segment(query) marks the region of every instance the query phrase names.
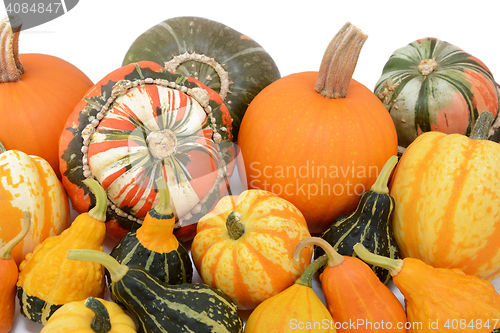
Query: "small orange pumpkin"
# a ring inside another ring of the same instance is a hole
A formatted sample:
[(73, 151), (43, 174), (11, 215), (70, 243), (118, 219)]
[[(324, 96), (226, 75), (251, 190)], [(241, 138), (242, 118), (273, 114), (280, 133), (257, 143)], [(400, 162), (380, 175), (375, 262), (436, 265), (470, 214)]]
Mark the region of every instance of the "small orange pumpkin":
[(198, 222), (197, 233), (192, 243), (191, 250), (194, 263), (203, 281), (215, 288), (220, 289), (233, 300), (240, 310), (251, 310), (264, 300), (282, 291), (294, 283), (311, 261), (312, 249), (303, 252), (297, 264), (293, 259), (293, 253), (296, 245), (302, 240), (310, 236), (304, 217), (294, 205), (270, 192), (259, 190), (248, 190), (237, 196), (226, 196), (221, 199), (214, 209)]
[(390, 156), (397, 154), (397, 136), (394, 124), (383, 104), (369, 89), (351, 78), (362, 46), (367, 37), (352, 25), (346, 24), (330, 43), (323, 59), (319, 72), (305, 72), (293, 74), (276, 80), (260, 92), (250, 104), (242, 121), (238, 139), (243, 162), (237, 165), (241, 175), (245, 174), (249, 188), (272, 191), (295, 205), (304, 215), (311, 233), (323, 232), (336, 218), (354, 211), (362, 193), (373, 185), (381, 169)]
[(486, 111), (479, 116), (470, 138), (460, 134), (446, 134), (438, 132), (426, 132), (413, 141), (403, 154), (399, 162), (392, 180), (390, 194), (395, 199), (395, 208), (392, 218), (393, 231), (402, 256), (417, 258), (434, 267), (449, 268), (459, 268), (467, 274), (476, 276), (483, 279), (492, 280), (500, 275), (500, 145), (487, 139), (493, 115)]
[(16, 150), (6, 150), (0, 142), (0, 199), (0, 213), (0, 246), (8, 241), (18, 234), (22, 228), (21, 222), (23, 215), (22, 210), (29, 210), (32, 216), (32, 224), (29, 232), (26, 236), (11, 252), (15, 262), (19, 265), (26, 254), (31, 253), (37, 245), (44, 241), (48, 237), (58, 235), (70, 225), (70, 212), (68, 199), (60, 181), (47, 161), (42, 158)]
[(41, 54), (18, 54), (18, 42), (21, 25), (11, 27), (9, 19), (0, 20), (0, 34), (2, 43), (0, 49), (0, 139), (7, 148), (19, 150), (31, 155), (40, 156), (49, 163), (59, 177), (59, 159), (58, 148), (59, 138), (66, 120), (75, 106), (92, 84), (91, 80), (75, 66), (57, 57)]

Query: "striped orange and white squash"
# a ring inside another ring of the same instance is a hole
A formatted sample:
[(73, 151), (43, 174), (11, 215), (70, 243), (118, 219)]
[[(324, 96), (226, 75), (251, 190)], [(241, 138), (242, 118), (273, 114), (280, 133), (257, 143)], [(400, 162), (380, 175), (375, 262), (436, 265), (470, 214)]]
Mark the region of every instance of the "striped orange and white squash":
[(84, 178), (93, 177), (101, 183), (108, 195), (107, 231), (113, 238), (120, 239), (129, 231), (138, 229), (150, 209), (160, 201), (155, 181), (163, 176), (167, 181), (175, 215), (179, 217), (176, 227), (183, 228), (194, 224), (214, 206), (216, 202), (227, 189), (227, 178), (231, 173), (230, 162), (235, 149), (230, 143), (231, 116), (217, 93), (192, 78), (168, 71), (154, 63), (146, 61), (125, 66), (110, 73), (89, 90), (68, 119), (60, 140), (61, 168), (63, 184), (76, 211), (87, 212), (94, 199), (92, 194), (87, 192), (82, 184)]
[(198, 222), (196, 235), (192, 243), (191, 251), (194, 263), (203, 281), (215, 288), (220, 289), (234, 301), (240, 310), (251, 310), (263, 301), (279, 293), (295, 283), (312, 259), (312, 248), (303, 251), (298, 262), (293, 261), (294, 249), (300, 241), (310, 236), (305, 219), (300, 211), (289, 202), (268, 191), (258, 190), (248, 190), (237, 196), (225, 196), (218, 203), (215, 208)]
[(480, 113), (486, 110), (496, 116), (499, 108), (499, 98), (495, 81), (491, 72), (482, 61), (450, 43), (434, 38), (423, 38), (415, 41), (395, 51), (390, 57), (383, 69), (382, 74), (375, 86), (374, 92), (383, 102), (390, 114), (395, 124), (398, 135), (398, 142), (400, 146), (407, 147), (417, 136), (429, 131), (437, 131), (449, 134), (455, 133), (469, 135)]
[[(493, 280), (500, 275), (500, 144), (484, 139), (490, 125), (484, 125), (482, 136), (476, 136), (476, 126), (470, 138), (459, 134), (446, 134), (438, 132), (427, 132), (418, 137), (404, 152), (395, 171), (390, 188), (390, 195), (395, 199), (395, 208), (392, 218), (393, 231), (402, 257), (411, 257), (419, 259), (434, 267), (447, 268), (459, 268), (467, 274), (488, 280)], [(490, 113), (485, 111), (478, 119), (478, 125), (483, 122), (483, 117)]]
[(30, 230), (23, 240), (12, 250), (12, 255), (18, 266), (26, 254), (31, 253), (37, 245), (50, 236), (58, 235), (69, 226), (70, 214), (68, 199), (62, 185), (48, 162), (40, 157), (30, 155), (18, 150), (10, 150), (6, 151), (0, 143), (0, 247), (19, 233), (22, 227), (23, 210), (27, 209), (31, 213), (32, 219)]

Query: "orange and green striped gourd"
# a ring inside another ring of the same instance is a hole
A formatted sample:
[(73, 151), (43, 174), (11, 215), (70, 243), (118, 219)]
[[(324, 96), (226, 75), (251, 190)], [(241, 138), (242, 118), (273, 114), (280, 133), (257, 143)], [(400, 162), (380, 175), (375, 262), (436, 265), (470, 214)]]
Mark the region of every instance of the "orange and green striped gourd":
[(304, 240), (297, 245), (294, 255), (297, 259), (302, 250), (308, 246), (313, 245), (321, 247), (325, 254), (321, 256), (327, 258), (327, 264), (319, 277), (326, 304), (331, 315), (336, 324), (337, 332), (354, 333), (362, 331), (366, 333), (397, 332), (405, 333), (407, 320), (405, 310), (395, 294), (382, 282), (369, 265), (356, 257), (339, 254), (326, 240), (316, 237), (311, 237)]
[(83, 182), (97, 197), (95, 206), (87, 213), (83, 213), (76, 217), (71, 226), (59, 235), (47, 238), (44, 242), (38, 245), (33, 252), (27, 255), (19, 267), (20, 271), (17, 286), (17, 294), (22, 315), (34, 322), (45, 324), (52, 314), (63, 305), (70, 302), (83, 300), (89, 297), (103, 297), (106, 288), (105, 283), (104, 267), (99, 264), (91, 262), (77, 262), (65, 258), (69, 249), (87, 249), (103, 251), (102, 245), (106, 234), (105, 217), (107, 206), (106, 193), (99, 183), (90, 177)]
[(402, 257), (411, 257), (419, 259), (432, 266), (446, 268), (458, 268), (470, 275), (474, 275), (483, 279), (492, 280), (500, 275), (500, 144), (486, 140), (493, 116), (488, 112), (483, 111), (470, 137), (459, 134), (446, 134), (434, 131), (422, 134), (407, 148), (399, 162), (390, 185), (390, 195), (395, 199), (395, 209), (392, 216), (392, 228)]
[(195, 266), (204, 282), (225, 292), (236, 304), (240, 310), (251, 310), (264, 300), (282, 291), (293, 284), (311, 261), (312, 249), (303, 252), (298, 263), (293, 260), (293, 252), (296, 246), (301, 240), (310, 236), (305, 219), (301, 213), (294, 205), (271, 192), (260, 190), (248, 190), (237, 196), (224, 196), (212, 211), (206, 215), (198, 222), (197, 233), (192, 243), (191, 252)]
[(377, 265), (388, 269), (393, 278), (393, 282), (404, 296), (408, 323), (409, 323), (407, 333), (448, 332), (491, 333), (494, 329), (500, 328), (500, 296), (490, 282), (466, 274), (459, 269), (435, 268), (416, 258), (393, 259), (371, 253), (361, 244), (355, 244), (354, 249), (356, 254), (360, 259), (373, 265)]
[(469, 135), (481, 112), (486, 111), (492, 112), (496, 116), (498, 111), (499, 101), (496, 83), (490, 70), (482, 61), (461, 49), (447, 42), (434, 38), (424, 38), (416, 40), (404, 47), (397, 49), (390, 57), (383, 69), (381, 76), (376, 84), (374, 91), (384, 104), (392, 117), (398, 134), (398, 142), (400, 146), (406, 147), (421, 134), (430, 131), (437, 131), (449, 134), (455, 133), (465, 135)]

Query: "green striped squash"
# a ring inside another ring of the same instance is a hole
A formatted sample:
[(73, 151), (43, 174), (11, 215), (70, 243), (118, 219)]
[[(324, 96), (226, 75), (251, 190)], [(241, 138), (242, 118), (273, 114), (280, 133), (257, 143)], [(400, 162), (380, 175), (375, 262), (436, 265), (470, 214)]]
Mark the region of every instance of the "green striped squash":
[(193, 267), (189, 254), (181, 242), (180, 243), (174, 234), (174, 229), (176, 218), (170, 204), (170, 197), (168, 187), (162, 187), (159, 183), (160, 202), (149, 211), (142, 224), (136, 231), (132, 231), (126, 234), (113, 249), (110, 254), (114, 258), (121, 264), (132, 265), (139, 265), (163, 282), (169, 284), (189, 283), (192, 281)]
[(156, 62), (170, 71), (178, 72), (186, 76), (193, 77), (220, 94), (231, 115), (232, 121), (232, 139), (236, 142), (241, 121), (248, 106), (253, 99), (261, 90), (274, 81), (280, 78), (280, 73), (274, 61), (265, 49), (253, 39), (221, 23), (201, 17), (175, 17), (166, 20), (150, 28), (137, 38), (130, 47), (125, 56), (123, 65), (145, 60)]
[[(353, 248), (355, 244), (361, 243), (372, 252), (378, 254), (394, 259), (399, 258), (399, 250), (391, 227), (390, 218), (395, 208), (395, 200), (389, 195), (388, 180), (398, 160), (398, 156), (392, 156), (386, 163), (373, 186), (368, 190), (362, 194), (356, 210), (347, 216), (338, 219), (319, 236), (325, 240), (340, 254), (346, 256), (355, 256)], [(384, 284), (388, 283), (391, 277), (389, 271), (374, 265), (369, 265), (373, 271)], [(315, 260), (325, 254), (325, 251), (319, 246), (315, 246), (314, 253)], [(319, 269), (322, 273), (323, 268)]]
[(419, 135), (429, 131), (437, 131), (449, 134), (455, 133), (468, 135), (480, 113), (484, 111), (491, 111), (496, 118), (499, 105), (499, 99), (495, 81), (489, 69), (478, 59), (449, 43), (433, 38), (426, 38), (417, 40), (404, 47), (397, 50), (392, 54), (383, 69), (382, 74), (375, 86), (374, 92), (382, 101), (391, 115), (395, 124), (398, 135), (399, 146), (406, 147)]
[(238, 314), (236, 305), (221, 291), (202, 283), (171, 285), (165, 284), (145, 270), (142, 266), (134, 265), (129, 266), (120, 264), (109, 255), (100, 251), (86, 250), (71, 250), (67, 253), (69, 259), (100, 262), (109, 272), (111, 277), (110, 290), (112, 300), (126, 309), (137, 321), (141, 332), (153, 333), (182, 332), (211, 333), (238, 333), (243, 332), (243, 323)]

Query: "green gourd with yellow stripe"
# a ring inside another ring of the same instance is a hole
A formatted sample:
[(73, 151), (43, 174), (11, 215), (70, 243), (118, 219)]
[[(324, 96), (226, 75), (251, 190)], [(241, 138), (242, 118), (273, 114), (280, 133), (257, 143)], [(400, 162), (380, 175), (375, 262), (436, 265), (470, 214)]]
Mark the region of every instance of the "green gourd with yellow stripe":
[(110, 253), (119, 263), (128, 265), (135, 264), (143, 266), (147, 271), (165, 283), (171, 284), (188, 283), (192, 281), (193, 270), (193, 266), (188, 252), (183, 245), (176, 237), (173, 232), (176, 220), (176, 217), (170, 204), (170, 194), (166, 182), (162, 181), (157, 182), (160, 200), (156, 206), (149, 210), (141, 226), (137, 230), (129, 232), (125, 235)]
[[(356, 210), (350, 214), (338, 219), (319, 236), (325, 240), (340, 254), (346, 256), (355, 256), (353, 248), (355, 244), (361, 243), (372, 252), (377, 254), (396, 259), (399, 258), (399, 250), (392, 229), (390, 222), (390, 217), (395, 207), (395, 200), (388, 194), (389, 190), (387, 186), (388, 181), (393, 170), (398, 161), (398, 156), (392, 156), (385, 164), (376, 181), (371, 188), (362, 194)], [(382, 282), (386, 284), (391, 278), (388, 271), (376, 266), (371, 265), (372, 269)], [(314, 257), (318, 258), (326, 253), (321, 247), (315, 246), (314, 253)]]
[(155, 333), (180, 332), (214, 333), (243, 333), (243, 323), (238, 313), (236, 304), (220, 290), (212, 288), (208, 285), (203, 283), (185, 283), (174, 285), (165, 284), (145, 270), (142, 266), (120, 264), (111, 256), (103, 252), (92, 250), (69, 250), (67, 259), (98, 262), (108, 270), (111, 280), (109, 287), (112, 300), (127, 310), (137, 321), (140, 332)]

